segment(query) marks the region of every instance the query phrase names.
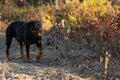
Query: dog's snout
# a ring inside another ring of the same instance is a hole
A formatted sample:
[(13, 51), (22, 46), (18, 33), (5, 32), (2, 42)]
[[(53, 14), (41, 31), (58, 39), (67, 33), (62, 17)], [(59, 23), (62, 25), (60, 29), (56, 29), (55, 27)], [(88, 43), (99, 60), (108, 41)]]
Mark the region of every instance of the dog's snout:
[(41, 36), (43, 34), (39, 33), (38, 32), (38, 36)]

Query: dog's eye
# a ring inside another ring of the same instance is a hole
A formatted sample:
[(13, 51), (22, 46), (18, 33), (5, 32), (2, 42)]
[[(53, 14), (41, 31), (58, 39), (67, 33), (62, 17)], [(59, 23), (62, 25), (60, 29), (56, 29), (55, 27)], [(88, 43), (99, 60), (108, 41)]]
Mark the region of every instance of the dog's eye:
[(37, 27), (41, 25), (38, 23), (34, 25), (37, 26)]
[(38, 27), (42, 26), (41, 23), (37, 23), (36, 26), (40, 26)]
[(35, 26), (34, 29), (34, 30), (38, 30), (40, 28)]

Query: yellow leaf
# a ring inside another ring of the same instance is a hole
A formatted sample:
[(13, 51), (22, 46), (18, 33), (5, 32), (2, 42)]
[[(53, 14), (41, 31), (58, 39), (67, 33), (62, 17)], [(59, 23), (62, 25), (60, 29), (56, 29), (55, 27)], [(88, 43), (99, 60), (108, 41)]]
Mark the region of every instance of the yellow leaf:
[(76, 20), (75, 17), (69, 14), (68, 15), (68, 16), (71, 21), (75, 21)]

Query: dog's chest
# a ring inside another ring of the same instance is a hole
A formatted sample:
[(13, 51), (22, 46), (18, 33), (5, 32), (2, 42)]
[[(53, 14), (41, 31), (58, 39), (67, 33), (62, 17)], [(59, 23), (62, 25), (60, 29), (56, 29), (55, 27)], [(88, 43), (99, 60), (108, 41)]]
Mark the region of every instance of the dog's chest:
[(39, 37), (40, 38), (36, 37), (33, 37), (29, 39), (28, 42), (29, 44), (40, 43), (41, 43), (41, 38)]

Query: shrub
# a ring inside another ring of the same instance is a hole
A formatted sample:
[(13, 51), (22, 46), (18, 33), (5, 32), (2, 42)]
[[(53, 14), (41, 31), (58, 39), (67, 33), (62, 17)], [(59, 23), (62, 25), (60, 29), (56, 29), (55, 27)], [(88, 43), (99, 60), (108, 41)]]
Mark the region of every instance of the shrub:
[[(120, 46), (117, 45), (120, 44), (120, 37), (119, 39), (120, 33), (120, 22), (119, 24), (120, 18), (120, 11), (118, 6), (112, 6), (110, 1), (106, 0), (84, 0), (83, 3), (76, 2), (72, 3), (67, 3), (67, 4), (62, 6), (57, 10), (56, 17), (56, 22), (61, 24), (63, 19), (65, 22), (65, 27), (67, 27), (66, 33), (61, 31), (61, 33), (66, 34), (68, 30), (70, 32), (68, 38), (69, 36), (69, 39), (73, 38), (73, 39), (78, 41), (79, 43), (83, 38), (87, 43), (87, 47), (93, 47), (93, 51), (98, 50), (99, 52), (108, 51), (111, 53), (115, 54), (120, 52)], [(116, 44), (117, 48), (115, 46)]]

